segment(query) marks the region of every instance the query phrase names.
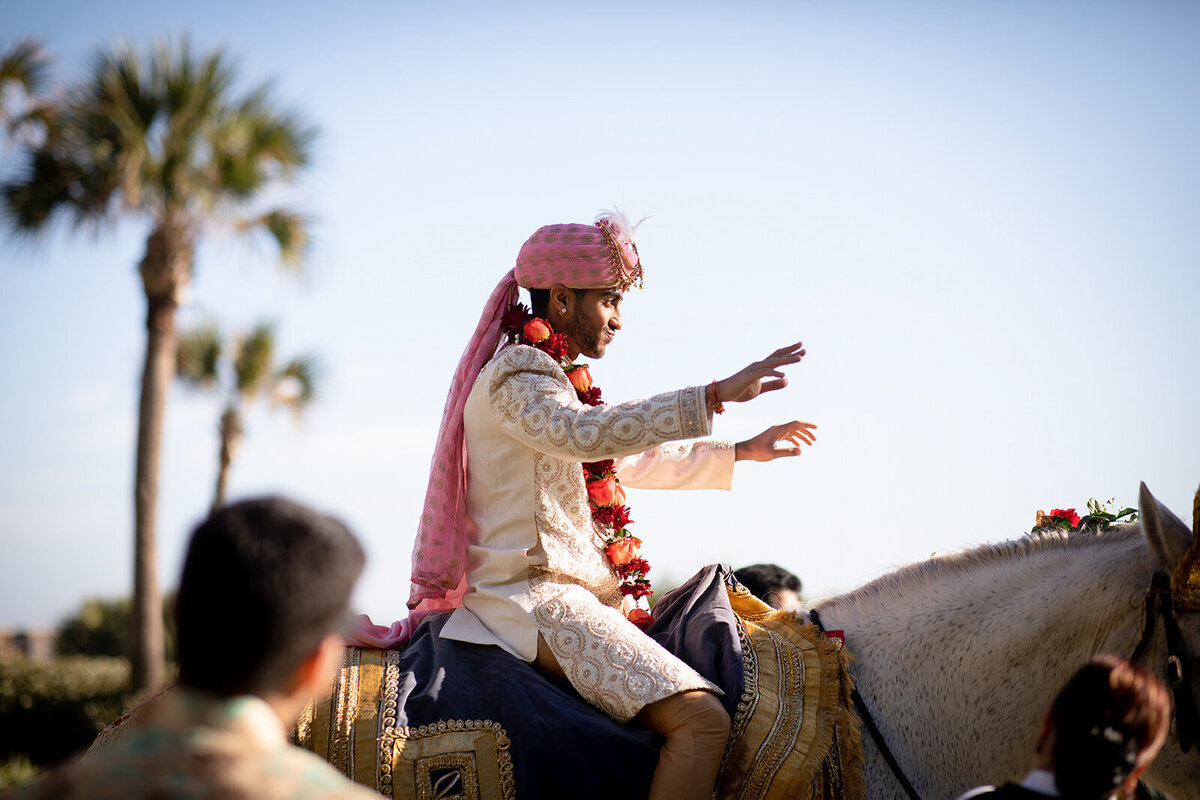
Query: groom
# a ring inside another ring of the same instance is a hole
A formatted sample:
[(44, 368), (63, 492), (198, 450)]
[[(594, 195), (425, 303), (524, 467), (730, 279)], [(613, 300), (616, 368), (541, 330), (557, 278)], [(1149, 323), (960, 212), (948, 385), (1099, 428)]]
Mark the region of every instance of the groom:
[[(642, 267), (630, 223), (620, 214), (605, 214), (594, 223), (542, 226), (522, 247), (515, 264), (494, 291), (455, 374), (439, 437), (413, 560), (412, 608), (447, 602), (459, 605), (441, 631), (442, 637), (495, 646), (568, 681), (589, 702), (620, 722), (635, 718), (665, 737), (650, 798), (709, 798), (730, 724), (715, 686), (632, 624), (647, 621), (648, 566), (631, 531), (623, 488), (730, 488), (734, 462), (794, 456), (814, 440), (811, 423), (788, 421), (744, 442), (686, 441), (710, 434), (714, 412), (788, 385), (781, 369), (802, 360), (801, 344), (786, 346), (726, 379), (607, 406), (578, 357), (601, 358), (622, 327), (621, 304), (626, 290), (642, 283)], [(533, 314), (516, 304), (519, 286), (530, 290)]]

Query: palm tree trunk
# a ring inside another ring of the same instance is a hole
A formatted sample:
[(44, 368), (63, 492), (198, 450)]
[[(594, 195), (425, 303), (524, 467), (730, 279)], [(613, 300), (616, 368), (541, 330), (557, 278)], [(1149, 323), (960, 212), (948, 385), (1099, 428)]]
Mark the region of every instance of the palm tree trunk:
[(230, 461), (222, 455), (220, 459), (215, 492), (212, 510), (215, 511), (224, 504), (227, 490), (227, 481)]
[(167, 392), (176, 371), (177, 344), (175, 314), (180, 298), (190, 279), (193, 249), (187, 229), (175, 219), (161, 220), (148, 238), (145, 253), (139, 267), (148, 304), (147, 323), (147, 346), (141, 389), (135, 483), (135, 558), (133, 606), (131, 616), (130, 654), (132, 687), (135, 692), (159, 690), (163, 682), (164, 664), (163, 612), (156, 572), (156, 517), (161, 445)]
[(162, 606), (156, 572), (156, 515), (162, 434), (167, 390), (174, 375), (176, 352), (175, 317), (176, 305), (173, 298), (148, 298), (147, 343), (140, 398), (135, 485), (135, 558), (133, 603), (131, 618), (130, 654), (132, 687), (135, 692), (158, 690), (162, 686), (164, 669), (164, 648)]
[(214, 511), (225, 503), (227, 488), (227, 482), (230, 466), (239, 448), (243, 432), (243, 428), (237, 406), (230, 404), (222, 414), (219, 427), (220, 441), (219, 464), (216, 491), (213, 506)]

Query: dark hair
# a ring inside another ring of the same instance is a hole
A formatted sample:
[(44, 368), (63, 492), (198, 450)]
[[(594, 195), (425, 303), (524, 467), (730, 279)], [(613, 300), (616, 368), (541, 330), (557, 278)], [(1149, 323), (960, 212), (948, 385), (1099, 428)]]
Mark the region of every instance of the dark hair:
[[(550, 288), (529, 288), (527, 290), (530, 296), (530, 308), (533, 315), (544, 319), (548, 317)], [(571, 288), (570, 291), (577, 297), (586, 290)]]
[(774, 608), (779, 608), (779, 591), (790, 590), (799, 593), (802, 585), (798, 576), (775, 564), (756, 564), (737, 569), (733, 576), (752, 593)]
[(238, 502), (216, 510), (194, 530), (189, 544), (175, 605), (180, 684), (225, 695), (278, 691), (307, 655), (345, 620), (353, 587), (362, 570), (365, 556), (359, 542), (342, 522), (279, 496)]
[(1153, 757), (1155, 744), (1160, 745), (1169, 726), (1170, 708), (1166, 691), (1160, 682), (1144, 669), (1114, 656), (1099, 656), (1077, 671), (1055, 698), (1048, 719), (1048, 729), (1053, 737), (1053, 760), (1058, 791), (1067, 800), (1080, 800), (1109, 797), (1124, 783), (1134, 768)]

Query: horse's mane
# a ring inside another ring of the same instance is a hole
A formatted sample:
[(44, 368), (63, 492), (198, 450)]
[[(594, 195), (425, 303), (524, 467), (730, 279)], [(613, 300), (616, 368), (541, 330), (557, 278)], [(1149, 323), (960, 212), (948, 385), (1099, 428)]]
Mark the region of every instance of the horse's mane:
[[(896, 597), (915, 587), (927, 585), (934, 581), (945, 582), (983, 567), (1024, 558), (1039, 553), (1072, 549), (1081, 549), (1142, 539), (1142, 530), (1139, 524), (1117, 524), (1103, 532), (1081, 531), (1070, 532), (1059, 529), (1042, 529), (1008, 541), (984, 544), (955, 553), (937, 554), (923, 561), (908, 564), (875, 579), (835, 599), (842, 601), (856, 602), (879, 596)], [(818, 605), (831, 602), (831, 597)]]

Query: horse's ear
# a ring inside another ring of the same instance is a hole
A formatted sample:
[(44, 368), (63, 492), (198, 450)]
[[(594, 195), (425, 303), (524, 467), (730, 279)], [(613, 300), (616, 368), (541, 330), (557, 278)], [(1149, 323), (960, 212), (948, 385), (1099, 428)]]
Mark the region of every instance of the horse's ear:
[(1140, 516), (1144, 533), (1161, 569), (1171, 575), (1182, 558), (1192, 544), (1193, 536), (1187, 525), (1183, 522), (1153, 496), (1143, 482), (1140, 486), (1139, 496)]

